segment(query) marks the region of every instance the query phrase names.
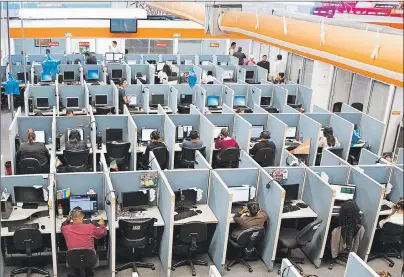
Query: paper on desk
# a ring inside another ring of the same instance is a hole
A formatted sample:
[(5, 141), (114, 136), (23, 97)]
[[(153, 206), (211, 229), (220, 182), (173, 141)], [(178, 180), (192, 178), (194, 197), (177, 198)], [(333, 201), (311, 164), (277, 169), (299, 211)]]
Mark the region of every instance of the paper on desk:
[(9, 192), (8, 194), (6, 187), (2, 193), (1, 198), (1, 200), (7, 200), (9, 198), (10, 194)]

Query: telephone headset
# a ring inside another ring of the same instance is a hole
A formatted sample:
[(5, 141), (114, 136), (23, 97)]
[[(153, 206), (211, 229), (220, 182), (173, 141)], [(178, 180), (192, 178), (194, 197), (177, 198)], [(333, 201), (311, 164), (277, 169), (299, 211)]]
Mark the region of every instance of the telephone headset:
[(108, 206), (111, 205), (110, 199), (109, 201), (107, 198), (113, 191), (115, 194), (117, 204), (118, 203), (119, 203), (118, 199), (118, 195), (115, 190), (113, 190), (109, 191), (106, 195), (105, 194), (104, 201)]

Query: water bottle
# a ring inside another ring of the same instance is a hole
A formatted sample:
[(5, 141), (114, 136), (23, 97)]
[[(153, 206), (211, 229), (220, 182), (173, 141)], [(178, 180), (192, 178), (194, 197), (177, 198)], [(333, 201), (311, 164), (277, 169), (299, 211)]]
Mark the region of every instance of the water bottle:
[(52, 145), (52, 138), (48, 138), (48, 145)]
[(87, 136), (87, 145), (91, 144), (90, 143), (90, 136)]
[(63, 209), (61, 204), (58, 205), (58, 211), (57, 209), (58, 213), (58, 218), (61, 219), (63, 218)]
[(300, 133), (300, 139), (299, 137), (300, 142), (303, 142), (303, 135), (304, 134)]

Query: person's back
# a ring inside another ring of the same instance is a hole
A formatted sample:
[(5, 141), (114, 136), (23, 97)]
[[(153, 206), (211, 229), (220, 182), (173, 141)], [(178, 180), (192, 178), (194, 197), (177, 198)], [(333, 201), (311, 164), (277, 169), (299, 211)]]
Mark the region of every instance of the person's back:
[(200, 139), (199, 141), (199, 136), (198, 132), (193, 130), (193, 131), (190, 132), (190, 136), (191, 140), (184, 140), (183, 144), (182, 142), (182, 147), (188, 148), (191, 149), (198, 149), (203, 147), (203, 143)]
[(95, 55), (91, 55), (87, 58), (86, 63), (87, 64), (97, 64), (97, 59)]
[(267, 140), (264, 140), (257, 142), (254, 146), (250, 151), (250, 154), (253, 156), (255, 156), (259, 150), (266, 148), (270, 148), (274, 150), (276, 149), (274, 142)]
[(359, 128), (355, 128), (353, 131), (351, 142), (351, 145), (353, 145), (357, 144), (361, 137), (360, 136), (360, 132)]
[(235, 238), (244, 230), (255, 227), (264, 227), (265, 223), (268, 219), (268, 215), (265, 211), (261, 209), (258, 203), (253, 202), (248, 204), (247, 203), (247, 207), (245, 207), (239, 212), (234, 215), (233, 220), (238, 224), (237, 228), (232, 231), (231, 236)]
[(239, 47), (238, 51), (233, 54), (233, 56), (234, 56), (239, 59), (239, 65), (243, 65), (244, 64), (244, 60), (246, 57), (246, 56), (243, 52), (242, 54), (242, 49), (243, 48)]
[(69, 140), (66, 144), (65, 149), (71, 151), (80, 151), (88, 149), (88, 148), (87, 144), (83, 141), (72, 140), (72, 141)]
[(147, 146), (145, 150), (145, 152), (143, 156), (143, 163), (146, 164), (149, 162), (149, 155), (150, 151), (152, 151), (156, 148), (160, 147), (167, 148), (167, 147), (164, 142), (160, 141), (160, 133), (157, 131), (153, 131), (150, 136), (151, 140), (151, 141)]
[(30, 129), (28, 132), (28, 142), (20, 145), (19, 149), (16, 154), (17, 163), (18, 162), (23, 159), (28, 158), (32, 158), (37, 159), (42, 167), (43, 167), (48, 164), (49, 160), (49, 152), (45, 145), (44, 144), (39, 142), (35, 142), (36, 135), (35, 135), (34, 131)]

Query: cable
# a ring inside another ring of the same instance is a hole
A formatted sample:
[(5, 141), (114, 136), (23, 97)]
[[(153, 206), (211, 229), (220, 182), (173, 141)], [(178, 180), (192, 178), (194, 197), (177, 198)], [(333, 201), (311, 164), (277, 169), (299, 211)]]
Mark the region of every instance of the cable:
[[(289, 272), (291, 267), (293, 267), (293, 264), (289, 266), (285, 268), (284, 268), (281, 274), (281, 277), (285, 277), (288, 276)], [(284, 274), (287, 268), (288, 270), (288, 271), (286, 275)]]
[[(106, 194), (104, 198), (104, 202), (108, 205), (111, 205), (111, 203), (107, 198), (112, 192), (116, 193), (116, 192), (116, 190), (112, 190), (110, 191)], [(118, 195), (116, 194), (116, 201), (118, 204)]]

